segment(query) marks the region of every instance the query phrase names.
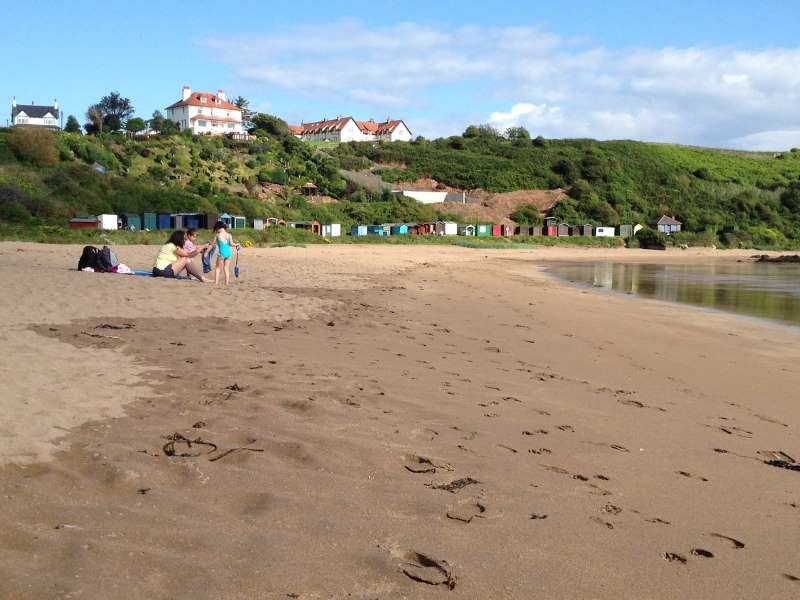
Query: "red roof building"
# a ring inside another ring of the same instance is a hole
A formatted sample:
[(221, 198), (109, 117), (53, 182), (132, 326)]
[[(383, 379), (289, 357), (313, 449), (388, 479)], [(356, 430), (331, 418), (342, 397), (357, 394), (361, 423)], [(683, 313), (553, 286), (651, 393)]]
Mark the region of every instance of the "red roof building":
[(177, 123), (181, 130), (190, 130), (198, 134), (220, 135), (225, 134), (245, 134), (242, 118), (242, 109), (228, 100), (224, 91), (220, 89), (216, 94), (207, 92), (193, 92), (189, 86), (185, 85), (182, 89), (182, 98), (166, 108), (167, 118)]

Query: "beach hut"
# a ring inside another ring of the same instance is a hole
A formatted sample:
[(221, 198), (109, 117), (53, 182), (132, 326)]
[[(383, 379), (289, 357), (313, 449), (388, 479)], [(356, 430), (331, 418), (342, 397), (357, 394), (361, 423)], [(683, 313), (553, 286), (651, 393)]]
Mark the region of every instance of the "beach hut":
[(590, 237), (593, 236), (594, 230), (594, 226), (590, 224), (585, 224), (583, 225), (582, 226), (582, 235), (586, 237)]
[(142, 219), (141, 215), (134, 213), (125, 213), (122, 215), (123, 225), (126, 229), (133, 231), (140, 231), (142, 228)]
[(247, 224), (246, 217), (241, 215), (233, 215), (232, 218), (232, 227), (235, 229), (241, 229), (246, 228)]
[(599, 226), (595, 228), (594, 233), (596, 237), (615, 237), (615, 227), (603, 227)]
[(543, 235), (553, 237), (558, 236), (558, 223), (556, 217), (548, 217), (544, 219), (543, 232), (542, 230)]
[(351, 236), (366, 236), (368, 233), (368, 229), (366, 225), (352, 225), (351, 228)]
[(341, 224), (337, 223), (332, 223), (328, 224), (322, 224), (321, 229), (321, 235), (324, 237), (341, 237)]
[(491, 236), (491, 231), (492, 225), (485, 223), (476, 223), (475, 235), (478, 237), (487, 237)]
[(169, 213), (159, 213), (155, 216), (157, 216), (156, 228), (160, 230), (167, 230), (172, 228), (172, 215)]
[(404, 235), (408, 234), (409, 230), (408, 225), (404, 224), (395, 224), (390, 226), (390, 235)]
[(151, 231), (157, 229), (157, 217), (156, 213), (151, 213), (145, 212), (142, 216), (142, 228), (145, 230), (149, 230)]
[(223, 214), (218, 215), (218, 220), (224, 223), (225, 223), (227, 229), (231, 229), (233, 226), (233, 218), (230, 214), (226, 213), (221, 213)]
[(78, 217), (70, 219), (68, 223), (68, 228), (76, 230), (79, 229), (98, 229), (99, 222), (97, 217), (92, 216), (90, 217)]
[(171, 216), (171, 225), (173, 229), (184, 229), (184, 215), (181, 213), (173, 213)]
[(502, 236), (502, 228), (500, 224), (492, 224), (491, 227), (491, 236), (494, 237), (498, 237)]
[(102, 230), (117, 230), (119, 222), (118, 216), (115, 214), (102, 214), (97, 216), (98, 228)]
[(387, 236), (387, 231), (384, 225), (367, 225), (367, 235)]
[(463, 224), (458, 226), (458, 235), (463, 236), (475, 236), (475, 225), (469, 224)]
[(574, 237), (575, 236), (581, 236), (583, 235), (583, 231), (582, 226), (578, 225), (573, 225), (569, 226), (569, 235)]
[(509, 224), (502, 224), (501, 227), (501, 235), (504, 236), (513, 236), (514, 234), (514, 226)]
[(633, 225), (629, 224), (623, 224), (616, 227), (616, 232), (619, 236), (624, 238), (628, 238), (632, 237), (633, 233)]
[(264, 219), (262, 218), (257, 217), (253, 219), (253, 229), (256, 230), (263, 230), (265, 226), (264, 223)]
[(457, 235), (457, 223), (453, 222), (445, 221), (438, 221), (433, 224), (434, 226), (434, 233), (437, 235), (445, 236)]
[(532, 226), (530, 229), (530, 235), (533, 237), (541, 237), (543, 234), (543, 228), (540, 226)]
[(279, 218), (273, 217), (268, 217), (265, 221), (265, 226), (269, 227), (270, 226), (278, 226), (276, 225), (286, 226), (287, 222), (284, 220)]
[(560, 223), (557, 227), (557, 235), (560, 237), (568, 237), (570, 234), (570, 227), (568, 224), (564, 223)]
[(208, 229), (213, 229), (213, 227), (220, 219), (220, 215), (216, 213), (206, 213), (204, 216), (203, 223), (204, 227)]
[(515, 228), (515, 235), (520, 235), (529, 236), (530, 234), (531, 228), (529, 225), (521, 224), (522, 225), (517, 225)]
[(183, 215), (183, 226), (188, 229), (198, 229), (202, 228), (203, 224), (203, 215), (199, 213), (188, 213)]

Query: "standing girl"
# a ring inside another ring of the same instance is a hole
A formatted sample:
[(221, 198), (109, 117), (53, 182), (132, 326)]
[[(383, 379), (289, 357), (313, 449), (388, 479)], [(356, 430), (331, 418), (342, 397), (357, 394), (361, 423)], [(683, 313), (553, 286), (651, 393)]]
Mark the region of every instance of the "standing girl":
[(226, 225), (223, 221), (218, 221), (213, 228), (217, 250), (217, 258), (215, 268), (215, 285), (219, 285), (220, 274), (224, 268), (225, 282), (226, 286), (230, 284), (230, 277), (229, 266), (232, 255), (232, 247), (235, 243), (231, 234), (227, 232)]

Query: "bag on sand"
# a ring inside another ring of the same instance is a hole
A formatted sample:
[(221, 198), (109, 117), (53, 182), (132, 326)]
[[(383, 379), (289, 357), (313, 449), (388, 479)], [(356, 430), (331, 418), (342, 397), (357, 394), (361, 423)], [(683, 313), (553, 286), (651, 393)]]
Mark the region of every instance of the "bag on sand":
[(100, 263), (100, 250), (93, 246), (85, 246), (78, 263), (78, 270), (82, 270), (88, 267), (96, 271), (101, 270), (99, 269)]
[(108, 246), (103, 246), (100, 252), (99, 260), (100, 262), (100, 272), (113, 272), (119, 263), (118, 259)]

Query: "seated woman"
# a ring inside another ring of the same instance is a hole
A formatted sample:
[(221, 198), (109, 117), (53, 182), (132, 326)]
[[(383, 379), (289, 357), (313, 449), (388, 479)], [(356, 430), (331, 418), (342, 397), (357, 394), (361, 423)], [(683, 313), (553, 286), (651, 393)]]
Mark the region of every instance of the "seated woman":
[(174, 278), (183, 271), (185, 270), (188, 276), (193, 276), (203, 283), (210, 281), (203, 276), (201, 271), (193, 264), (192, 259), (198, 254), (200, 250), (196, 248), (191, 251), (184, 250), (186, 235), (184, 231), (174, 231), (170, 237), (167, 243), (160, 248), (152, 273), (154, 277), (159, 277)]

